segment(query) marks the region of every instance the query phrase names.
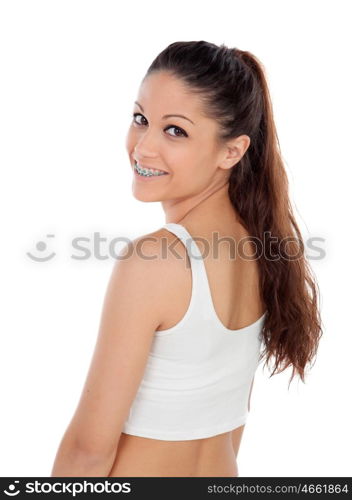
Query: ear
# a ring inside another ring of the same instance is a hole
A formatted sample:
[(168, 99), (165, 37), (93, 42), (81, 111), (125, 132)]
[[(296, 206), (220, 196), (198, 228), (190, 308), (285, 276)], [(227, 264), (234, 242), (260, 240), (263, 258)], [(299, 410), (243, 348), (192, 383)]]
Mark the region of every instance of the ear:
[(223, 168), (228, 169), (232, 167), (239, 162), (246, 152), (249, 147), (250, 143), (250, 137), (247, 135), (241, 135), (230, 141), (226, 143), (225, 148), (225, 154), (222, 160), (218, 165)]

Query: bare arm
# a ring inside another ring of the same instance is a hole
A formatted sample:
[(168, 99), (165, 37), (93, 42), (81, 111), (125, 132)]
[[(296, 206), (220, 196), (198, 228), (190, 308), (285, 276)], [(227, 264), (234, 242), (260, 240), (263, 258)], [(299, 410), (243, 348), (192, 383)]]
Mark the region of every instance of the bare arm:
[(105, 457), (101, 456), (94, 457), (92, 455), (74, 448), (71, 444), (69, 439), (65, 433), (58, 449), (51, 474), (52, 477), (108, 477), (114, 462), (115, 457), (115, 453)]
[(158, 258), (160, 246), (158, 241), (146, 241), (143, 245), (143, 255), (158, 255), (154, 260), (147, 260), (136, 253), (125, 259), (117, 260), (112, 273), (105, 297), (98, 336), (93, 357), (77, 408), (62, 439), (54, 461), (51, 476), (108, 476), (114, 460), (123, 426), (143, 376), (154, 333), (162, 321), (159, 317), (162, 302), (162, 298), (165, 294), (165, 270), (166, 262)]

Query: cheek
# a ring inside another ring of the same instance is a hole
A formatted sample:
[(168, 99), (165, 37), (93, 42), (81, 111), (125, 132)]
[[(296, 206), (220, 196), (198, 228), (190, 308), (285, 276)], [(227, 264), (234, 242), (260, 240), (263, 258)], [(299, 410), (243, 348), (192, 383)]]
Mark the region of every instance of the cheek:
[(177, 158), (177, 162), (178, 163), (174, 162), (176, 168), (182, 178), (186, 177), (190, 180), (195, 181), (202, 178), (206, 175), (207, 167), (206, 163), (201, 154), (197, 150), (196, 152), (192, 151), (181, 155)]
[(133, 152), (136, 142), (135, 131), (130, 127), (126, 135), (125, 142), (125, 146), (128, 152), (131, 153)]
[(206, 185), (209, 181), (209, 177), (206, 169), (200, 160), (199, 161), (199, 155), (194, 157), (185, 157), (178, 159), (180, 160), (178, 164), (174, 163), (173, 170), (175, 174), (174, 176), (174, 180), (177, 186), (179, 186), (188, 191), (191, 192), (197, 191)]
[(174, 167), (178, 171), (183, 175), (188, 174), (188, 175), (192, 174), (193, 175), (197, 173), (201, 167), (201, 164), (199, 152), (193, 148), (180, 147), (178, 148), (174, 148), (170, 155), (169, 154), (170, 161)]

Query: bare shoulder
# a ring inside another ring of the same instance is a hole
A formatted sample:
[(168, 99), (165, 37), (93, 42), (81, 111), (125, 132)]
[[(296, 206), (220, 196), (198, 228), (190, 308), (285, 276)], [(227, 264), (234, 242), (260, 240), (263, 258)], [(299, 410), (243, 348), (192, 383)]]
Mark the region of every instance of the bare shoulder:
[(184, 244), (180, 241), (176, 235), (165, 229), (162, 228), (152, 232), (133, 239), (125, 250), (128, 258), (132, 257), (131, 264), (124, 267), (133, 268), (139, 268), (152, 278), (162, 278), (165, 284), (165, 277), (177, 278), (182, 267), (189, 263), (189, 258)]
[(139, 274), (152, 285), (166, 283), (165, 278), (174, 274), (176, 276), (180, 269), (180, 260), (183, 264), (187, 259), (187, 253), (184, 246), (173, 233), (162, 228), (153, 232), (139, 236), (128, 243), (120, 253), (117, 260), (115, 267), (116, 272), (125, 273), (133, 278), (135, 274)]
[(118, 255), (112, 271), (106, 295), (115, 303), (115, 307), (123, 306), (124, 310), (128, 309), (131, 314), (139, 313), (148, 315), (144, 320), (149, 322), (151, 327), (157, 329), (162, 321), (162, 305), (172, 277), (173, 268), (172, 263), (174, 261), (169, 250), (170, 239), (167, 231), (162, 229), (139, 236), (129, 241)]

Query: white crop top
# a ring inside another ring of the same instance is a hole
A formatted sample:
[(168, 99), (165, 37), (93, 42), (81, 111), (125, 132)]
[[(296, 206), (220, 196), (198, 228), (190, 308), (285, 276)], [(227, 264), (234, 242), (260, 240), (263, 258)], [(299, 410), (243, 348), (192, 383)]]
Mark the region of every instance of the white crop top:
[(219, 319), (213, 305), (207, 274), (199, 247), (182, 224), (168, 223), (162, 226), (173, 233), (185, 244), (191, 264), (192, 282), (192, 295), (187, 311), (181, 320), (174, 326), (168, 329), (155, 331), (144, 375), (122, 431), (127, 434), (162, 440), (189, 440), (209, 437), (235, 429), (246, 422), (248, 413), (248, 402), (251, 384), (258, 365), (262, 338), (261, 334), (266, 312), (256, 321), (250, 325), (236, 330), (227, 329)]

